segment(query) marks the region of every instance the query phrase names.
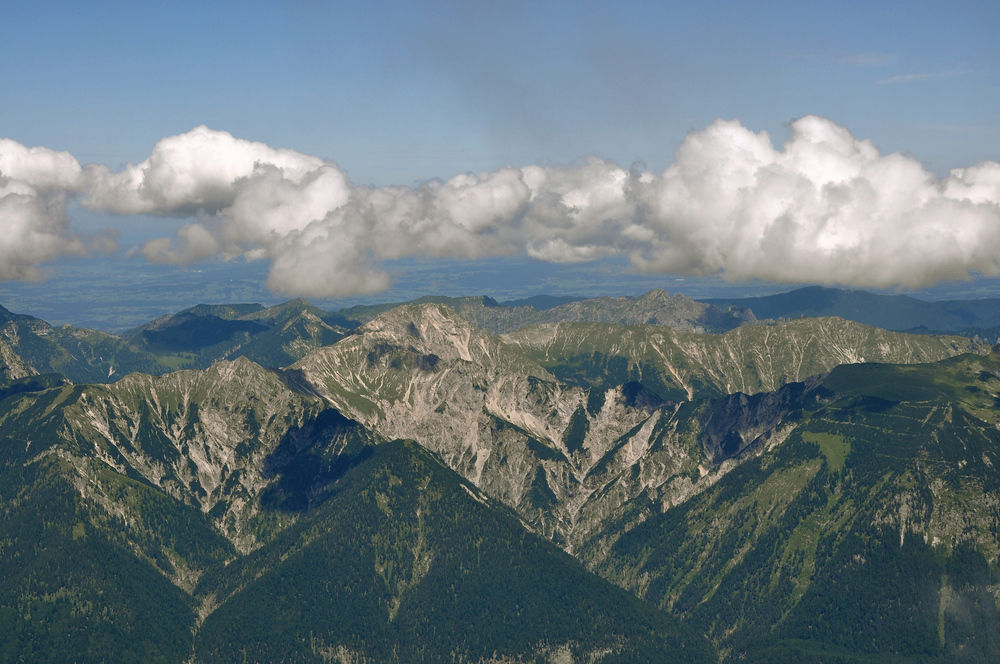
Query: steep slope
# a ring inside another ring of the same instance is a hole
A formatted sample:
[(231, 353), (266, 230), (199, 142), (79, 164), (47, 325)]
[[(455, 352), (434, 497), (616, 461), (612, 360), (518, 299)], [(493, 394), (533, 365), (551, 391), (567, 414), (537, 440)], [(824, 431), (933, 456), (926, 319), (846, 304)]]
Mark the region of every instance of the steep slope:
[(243, 360), (160, 377), (132, 375), (112, 385), (65, 386), (6, 398), (0, 422), (0, 649), (5, 661), (162, 662), (270, 661), (534, 661), (537, 656), (562, 661), (715, 661), (709, 644), (671, 618), (596, 577), (551, 544), (525, 531), (515, 517), (481, 495), (425, 451), (409, 443), (383, 443), (317, 399), (288, 390), (281, 375)]
[(608, 551), (586, 551), (601, 574), (658, 605), (672, 610), (709, 635), (735, 661), (770, 662), (989, 662), (1000, 657), (998, 595), (1000, 540), (1000, 434), (996, 404), (1000, 394), (1000, 351), (987, 356), (966, 355), (923, 366), (864, 365), (838, 366), (822, 383), (804, 387), (799, 406), (782, 418), (784, 427), (794, 427), (780, 446), (742, 464), (701, 495), (622, 533)]
[(331, 497), (265, 547), (205, 577), (198, 593), (212, 593), (222, 605), (207, 618), (199, 636), (197, 662), (289, 661), (318, 662), (510, 662), (549, 661), (648, 662), (707, 662), (714, 659), (707, 643), (666, 616), (587, 572), (579, 563), (540, 538), (526, 532), (515, 518), (494, 506), (425, 451), (411, 443), (397, 442), (380, 445), (371, 456), (346, 474)]
[[(648, 418), (650, 412), (611, 399), (603, 422), (593, 424), (594, 434), (587, 437), (582, 427), (590, 428), (593, 417), (586, 414), (588, 394), (580, 388), (564, 389), (549, 373), (442, 305), (403, 306), (375, 319), (335, 345), (319, 349), (291, 367), (290, 371), (342, 412), (388, 438), (411, 437), (441, 456), (445, 463), (495, 497), (515, 507), (539, 529), (560, 542), (570, 529), (582, 498), (577, 490), (588, 469), (602, 457), (614, 440)], [(580, 422), (578, 435), (566, 437), (573, 422)]]
[(749, 394), (776, 390), (785, 384), (828, 371), (837, 365), (864, 362), (914, 363), (934, 361), (966, 352), (988, 352), (990, 345), (971, 338), (897, 334), (836, 318), (793, 320), (774, 325), (746, 325), (721, 335), (698, 334), (657, 326), (631, 326), (569, 323), (525, 328), (502, 338), (570, 384), (618, 385), (635, 380), (665, 399), (676, 400), (715, 397), (737, 392)]
[(198, 603), (190, 594), (199, 575), (207, 568), (230, 558), (236, 551), (200, 510), (170, 497), (132, 472), (118, 473), (112, 468), (124, 461), (108, 457), (113, 450), (77, 437), (66, 429), (76, 417), (62, 413), (62, 404), (82, 398), (81, 388), (66, 387), (22, 394), (4, 400), (0, 431), (0, 660), (14, 662), (154, 662), (163, 664), (184, 661), (193, 646), (192, 627), (197, 619)]
[(25, 362), (23, 358), (15, 352), (13, 348), (7, 343), (0, 339), (0, 384), (8, 383), (15, 380), (35, 375), (39, 372)]
[[(347, 446), (354, 436), (352, 424), (317, 399), (290, 391), (279, 375), (242, 358), (234, 362), (219, 362), (207, 371), (185, 371), (158, 377), (134, 373), (111, 385), (72, 385), (24, 396), (6, 406), (0, 418), (0, 433), (12, 441), (19, 440), (23, 453), (36, 460), (52, 454), (78, 467), (82, 492), (88, 496), (92, 485), (90, 459), (97, 459), (117, 473), (149, 484), (175, 499), (211, 516), (215, 527), (243, 551), (252, 548), (276, 525), (259, 521), (258, 494), (269, 481), (280, 458), (278, 452), (320, 442), (338, 449)], [(97, 501), (113, 499), (94, 494)]]

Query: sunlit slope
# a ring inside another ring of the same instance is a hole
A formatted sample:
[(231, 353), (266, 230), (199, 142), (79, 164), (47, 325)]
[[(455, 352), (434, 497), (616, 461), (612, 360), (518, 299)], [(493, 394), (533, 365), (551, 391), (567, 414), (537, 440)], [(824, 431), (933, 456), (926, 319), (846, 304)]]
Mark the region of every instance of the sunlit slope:
[(605, 576), (657, 605), (668, 608), (711, 637), (735, 661), (770, 662), (989, 662), (1000, 657), (1000, 614), (997, 609), (1000, 502), (1000, 441), (997, 405), (1000, 394), (1000, 353), (987, 356), (965, 355), (925, 366), (861, 365), (840, 366), (806, 395), (801, 408), (784, 419), (795, 428), (781, 445), (739, 466), (702, 494), (621, 534), (596, 569)]
[(966, 352), (988, 353), (988, 344), (964, 337), (941, 337), (896, 333), (836, 318), (790, 320), (774, 325), (746, 325), (721, 335), (699, 334), (657, 326), (634, 326), (570, 323), (526, 328), (503, 336), (504, 340), (570, 384), (616, 385), (636, 380), (665, 399), (682, 400), (715, 397), (736, 392), (749, 394), (776, 390), (784, 384), (828, 371), (837, 365), (864, 362), (914, 363), (934, 361)]
[[(534, 528), (567, 548), (587, 535), (617, 503), (653, 485), (658, 486), (684, 473), (698, 477), (702, 452), (688, 453), (697, 442), (688, 432), (692, 409), (679, 414), (639, 384), (588, 389), (561, 384), (546, 370), (497, 337), (485, 333), (445, 306), (429, 304), (393, 309), (334, 345), (319, 349), (291, 367), (288, 373), (337, 409), (387, 438), (409, 437), (438, 454), (446, 464), (494, 498), (514, 508)], [(687, 495), (693, 488), (683, 480), (672, 493)]]

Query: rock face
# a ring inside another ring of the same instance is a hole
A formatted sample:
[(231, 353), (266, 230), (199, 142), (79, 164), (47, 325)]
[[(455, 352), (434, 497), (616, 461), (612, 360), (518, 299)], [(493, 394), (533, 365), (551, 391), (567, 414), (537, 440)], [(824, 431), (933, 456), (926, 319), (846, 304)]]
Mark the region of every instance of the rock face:
[(14, 350), (9, 344), (4, 341), (0, 340), (0, 374), (0, 383), (3, 383), (39, 374), (36, 370), (25, 362)]
[(441, 305), (400, 307), (368, 323), (342, 342), (316, 351), (291, 367), (335, 408), (387, 438), (413, 437), (490, 495), (516, 508), (536, 529), (565, 544), (588, 492), (581, 488), (588, 471), (621, 436), (651, 417), (647, 409), (628, 406), (613, 389), (603, 396), (601, 408), (586, 412), (590, 394), (581, 388), (566, 388), (544, 369)]
[(100, 496), (101, 483), (93, 478), (97, 470), (84, 459), (96, 459), (119, 474), (138, 477), (176, 499), (209, 515), (222, 533), (242, 552), (256, 547), (261, 531), (271, 527), (254, 521), (260, 510), (259, 495), (281, 466), (281, 451), (328, 445), (336, 455), (351, 441), (352, 423), (330, 411), (322, 401), (290, 390), (279, 375), (242, 358), (233, 362), (222, 361), (205, 371), (184, 371), (159, 377), (133, 373), (111, 385), (65, 386), (22, 401), (20, 411), (3, 413), (0, 424), (8, 430), (53, 431), (55, 436), (28, 437), (25, 451), (35, 459), (54, 453), (78, 467), (80, 490), (110, 504), (114, 499)]
[(774, 325), (746, 325), (721, 335), (692, 333), (659, 326), (566, 323), (525, 328), (502, 337), (528, 357), (553, 370), (560, 379), (581, 384), (634, 380), (642, 382), (666, 398), (690, 400), (742, 392), (748, 394), (778, 390), (782, 385), (825, 372), (838, 365), (871, 362), (910, 364), (932, 362), (967, 352), (986, 354), (991, 346), (978, 340), (961, 337), (909, 335), (875, 328), (837, 318), (793, 320)]
[[(0, 565), (15, 580), (0, 589), (3, 626), (66, 595), (67, 621), (99, 601), (90, 576), (136, 602), (114, 620), (129, 635), (131, 616), (149, 613), (138, 589), (154, 586), (149, 570), (173, 593), (171, 617), (188, 640), (198, 624), (216, 631), (200, 655), (242, 661), (225, 635), (264, 614), (297, 626), (298, 600), (273, 603), (281, 577), (310, 580), (332, 560), (350, 567), (357, 583), (344, 591), (344, 604), (327, 604), (333, 576), (295, 595), (346, 617), (372, 599), (391, 653), (398, 615), (419, 622), (428, 613), (405, 603), (419, 595), (430, 608), (455, 599), (454, 585), (433, 574), (450, 549), (463, 548), (448, 571), (482, 573), (522, 545), (549, 547), (543, 558), (568, 560), (581, 575), (580, 565), (515, 525), (511, 511), (527, 526), (632, 593), (683, 615), (729, 653), (768, 633), (786, 648), (819, 633), (823, 655), (851, 648), (843, 577), (857, 594), (880, 585), (865, 570), (879, 569), (937, 602), (931, 612), (917, 599), (872, 591), (867, 625), (893, 615), (893, 633), (919, 634), (919, 646), (863, 642), (864, 657), (934, 653), (976, 652), (989, 662), (1000, 648), (972, 642), (957, 615), (1000, 626), (995, 609), (997, 493), (1000, 356), (967, 339), (909, 337), (832, 319), (745, 326), (724, 335), (700, 335), (658, 326), (562, 323), (494, 337), (439, 303), (393, 309), (283, 370), (268, 370), (244, 358), (157, 377), (134, 373), (110, 385), (70, 385), (31, 377), (17, 392), (0, 392)], [(303, 632), (286, 652), (385, 661), (376, 651)], [(454, 545), (456, 534), (484, 521), (483, 510), (506, 514), (507, 551), (485, 552), (489, 532)], [(560, 639), (516, 650), (553, 658), (577, 646)], [(440, 502), (444, 486), (471, 516), (458, 527)], [(136, 585), (120, 585), (101, 556), (118, 561)], [(91, 570), (68, 579), (58, 575), (81, 559)], [(23, 562), (54, 550), (48, 568)], [(502, 596), (502, 584), (469, 586), (471, 597), (487, 586)], [(277, 653), (267, 638), (256, 641), (259, 652)], [(919, 364), (842, 364), (874, 359)], [(893, 613), (900, 606), (920, 608), (914, 615)], [(342, 539), (349, 529), (364, 546)], [(613, 649), (628, 639), (593, 646)]]
[[(512, 507), (535, 529), (568, 548), (598, 522), (608, 501), (620, 499), (620, 490), (612, 496), (603, 490), (632, 468), (620, 459), (643, 463), (654, 438), (662, 444), (665, 429), (676, 408), (658, 409), (663, 402), (637, 385), (590, 390), (566, 386), (500, 339), (482, 331), (440, 304), (401, 307), (368, 323), (342, 342), (316, 351), (292, 367), (334, 407), (387, 438), (413, 437), (492, 497)], [(657, 479), (674, 474), (682, 464), (690, 464), (689, 455), (670, 448), (676, 458), (664, 468), (646, 471)], [(626, 494), (646, 488), (641, 482)]]
[[(335, 408), (387, 438), (413, 437), (492, 497), (514, 508), (530, 526), (571, 551), (596, 534), (602, 522), (635, 497), (645, 494), (655, 505), (676, 505), (728, 472), (745, 447), (782, 419), (787, 406), (765, 421), (726, 422), (726, 435), (741, 437), (739, 444), (717, 440), (703, 430), (701, 407), (683, 401), (744, 391), (754, 393), (828, 370), (839, 363), (873, 358), (927, 362), (978, 347), (973, 341), (893, 334), (836, 319), (791, 322), (779, 327), (744, 327), (721, 336), (688, 333), (658, 326), (629, 327), (611, 324), (564, 324), (531, 328), (499, 338), (484, 332), (441, 304), (399, 307), (371, 321), (337, 344), (317, 350), (290, 368)], [(613, 374), (606, 359), (596, 372), (572, 374), (573, 362), (592, 348), (602, 348), (625, 369)], [(756, 400), (752, 410), (758, 414), (774, 400)], [(538, 362), (544, 363), (568, 382), (559, 380)]]

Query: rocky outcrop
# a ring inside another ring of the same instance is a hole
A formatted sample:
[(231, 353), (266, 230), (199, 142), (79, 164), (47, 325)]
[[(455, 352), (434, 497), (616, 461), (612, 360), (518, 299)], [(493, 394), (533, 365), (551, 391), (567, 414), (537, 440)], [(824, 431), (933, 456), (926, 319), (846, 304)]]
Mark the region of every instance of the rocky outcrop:
[(7, 382), (39, 374), (36, 369), (30, 366), (9, 344), (0, 339), (0, 383)]

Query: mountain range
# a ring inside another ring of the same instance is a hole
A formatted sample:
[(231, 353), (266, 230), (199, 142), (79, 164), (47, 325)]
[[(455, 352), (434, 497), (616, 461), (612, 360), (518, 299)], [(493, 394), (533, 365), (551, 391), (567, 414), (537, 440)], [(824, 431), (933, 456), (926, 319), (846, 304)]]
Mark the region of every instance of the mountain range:
[(724, 308), (751, 309), (758, 319), (786, 319), (802, 317), (833, 316), (891, 330), (925, 333), (958, 333), (968, 336), (977, 335), (996, 340), (1000, 332), (1000, 298), (986, 298), (967, 300), (924, 301), (907, 295), (882, 295), (859, 290), (848, 290), (811, 286), (784, 293), (766, 296), (723, 299), (706, 299), (701, 302)]
[[(975, 338), (896, 333), (833, 317), (760, 322), (753, 307), (707, 305), (655, 291), (643, 297), (505, 306), (483, 298), (435, 299), (401, 306), (324, 312), (301, 300), (279, 305), (201, 305), (113, 337), (7, 313), (0, 331), (0, 569), (0, 651), (5, 661), (598, 662), (718, 661), (799, 662), (988, 662), (1000, 658), (998, 465), (1000, 352)], [(150, 370), (119, 377), (129, 363), (152, 362)], [(552, 317), (515, 328), (527, 315)]]

